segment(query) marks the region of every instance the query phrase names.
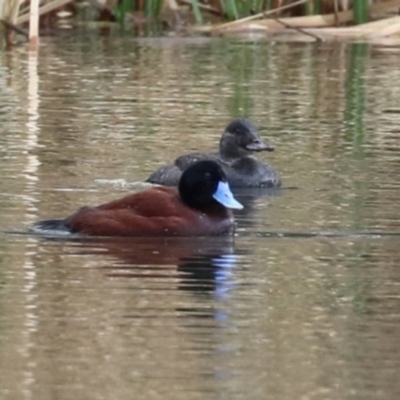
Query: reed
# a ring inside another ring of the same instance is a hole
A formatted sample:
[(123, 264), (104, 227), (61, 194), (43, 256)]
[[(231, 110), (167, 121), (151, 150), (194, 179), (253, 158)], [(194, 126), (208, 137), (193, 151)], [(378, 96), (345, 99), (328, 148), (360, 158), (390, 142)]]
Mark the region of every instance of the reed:
[(323, 1), (321, 0), (314, 0), (313, 5), (313, 14), (316, 15), (320, 14), (322, 10), (322, 5)]
[[(101, 0), (110, 11), (110, 15), (114, 16), (122, 26), (128, 18), (136, 24), (152, 21), (166, 21), (170, 27), (186, 25), (191, 29), (203, 32), (232, 32), (236, 30), (242, 30), (258, 28), (265, 31), (273, 29), (292, 28), (299, 31), (305, 28), (321, 28), (331, 26), (338, 26), (352, 22), (358, 25), (368, 22), (372, 10), (380, 8), (384, 12), (400, 8), (400, 0), (249, 0), (112, 0), (114, 1)], [(29, 5), (34, 0), (0, 0), (0, 20), (6, 21), (0, 24), (0, 39), (5, 36), (2, 32), (18, 31), (18, 25), (25, 24), (29, 21)], [(39, 16), (50, 13), (78, 0), (40, 0)], [(390, 26), (387, 30), (383, 30), (380, 35), (397, 31), (397, 27)], [(172, 15), (175, 23), (170, 24), (166, 16)], [(90, 0), (90, 4), (96, 3), (99, 8), (99, 0)], [(193, 21), (199, 28), (193, 29)], [(20, 5), (25, 5), (22, 11)]]
[[(163, 8), (163, 1), (157, 0), (148, 0), (144, 2), (141, 3), (144, 3), (144, 10), (139, 9), (138, 11), (144, 11), (144, 14), (148, 17), (155, 18), (159, 16), (161, 11)], [(172, 6), (170, 7), (175, 7), (175, 5), (170, 5), (176, 2), (164, 2), (167, 4)], [(137, 2), (131, 0), (132, 5)]]
[(12, 32), (11, 27), (16, 25), (16, 21), (18, 16), (21, 0), (0, 0), (0, 45), (4, 38), (7, 44), (10, 44)]
[(355, 24), (359, 24), (366, 23), (368, 20), (368, 4), (369, 2), (365, 0), (353, 0), (353, 6), (354, 20)]
[(123, 25), (124, 24), (126, 19), (126, 15), (131, 12), (132, 12), (132, 1), (130, 0), (120, 0), (117, 6), (115, 7), (114, 14), (118, 22)]
[(225, 13), (228, 18), (228, 19), (232, 20), (237, 19), (240, 17), (238, 9), (238, 5), (236, 1), (234, 0), (227, 0), (222, 2), (222, 6)]
[(198, 24), (201, 24), (203, 21), (202, 13), (201, 12), (200, 5), (198, 0), (192, 0), (193, 14), (194, 12), (195, 19)]
[[(384, 3), (389, 0), (355, 0), (351, 1), (345, 0), (207, 0), (176, 0), (178, 4), (191, 5), (191, 9), (195, 20), (198, 24), (205, 19), (207, 13), (211, 10), (220, 14), (221, 21), (226, 20), (231, 21), (240, 19), (274, 10), (282, 10), (275, 16), (282, 17), (304, 16), (332, 13), (336, 13), (347, 10), (353, 7), (354, 19), (355, 24), (364, 23), (368, 21), (368, 8), (371, 4)], [(125, 0), (137, 3), (142, 7), (146, 7), (146, 4), (152, 4), (152, 9), (160, 11), (164, 8), (159, 4), (162, 3), (168, 8), (169, 1), (165, 0), (150, 0), (139, 2), (132, 0)], [(153, 17), (159, 16), (156, 11), (151, 13)], [(159, 5), (154, 7), (157, 2)]]

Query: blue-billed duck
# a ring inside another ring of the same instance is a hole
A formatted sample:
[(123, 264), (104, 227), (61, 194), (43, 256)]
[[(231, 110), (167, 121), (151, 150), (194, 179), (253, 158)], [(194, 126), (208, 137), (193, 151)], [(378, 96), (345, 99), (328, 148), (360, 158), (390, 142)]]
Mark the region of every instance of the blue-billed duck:
[(97, 236), (165, 237), (176, 236), (206, 236), (229, 235), (234, 232), (234, 219), (231, 209), (242, 209), (243, 207), (232, 195), (225, 174), (220, 166), (212, 161), (200, 161), (188, 167), (181, 176), (178, 188), (155, 187), (94, 207), (83, 207), (66, 219), (46, 220), (35, 223), (30, 230), (35, 233), (51, 235), (63, 234), (67, 235), (71, 234)]

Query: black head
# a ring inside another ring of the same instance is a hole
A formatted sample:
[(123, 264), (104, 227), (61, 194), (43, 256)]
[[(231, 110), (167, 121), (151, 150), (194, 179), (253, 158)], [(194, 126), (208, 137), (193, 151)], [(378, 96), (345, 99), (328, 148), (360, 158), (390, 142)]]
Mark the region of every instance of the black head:
[(228, 208), (233, 208), (240, 209), (244, 207), (235, 200), (229, 188), (225, 174), (221, 167), (214, 161), (198, 161), (184, 171), (180, 179), (179, 186), (179, 191), (182, 201), (187, 205), (193, 208), (199, 209), (203, 209), (218, 202)]
[(265, 143), (260, 137), (258, 130), (249, 120), (243, 119), (235, 119), (227, 126), (220, 140), (220, 152), (223, 157), (230, 158), (241, 157), (247, 155), (251, 152), (258, 151), (273, 151), (274, 148)]

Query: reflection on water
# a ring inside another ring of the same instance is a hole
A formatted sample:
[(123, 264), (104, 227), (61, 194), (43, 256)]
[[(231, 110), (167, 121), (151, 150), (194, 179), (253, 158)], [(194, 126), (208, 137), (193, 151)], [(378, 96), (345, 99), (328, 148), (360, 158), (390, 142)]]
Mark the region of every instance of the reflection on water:
[(400, 286), (398, 240), (400, 229), (399, 118), (398, 55), (373, 45), (329, 43), (274, 43), (217, 39), (100, 38), (88, 34), (85, 39), (43, 39), (38, 60), (29, 58), (23, 48), (0, 54), (0, 231), (23, 231), (32, 221), (65, 216), (80, 206), (97, 204), (142, 188), (141, 182), (152, 171), (184, 152), (215, 149), (223, 129), (233, 117), (246, 116), (262, 127), (262, 136), (276, 148), (275, 153), (257, 155), (282, 173), (283, 187), (279, 190), (235, 190), (235, 195), (246, 207), (236, 213), (238, 231), (234, 239), (118, 240), (59, 241), (23, 235), (2, 235), (0, 242), (0, 398), (118, 398), (191, 399), (295, 399), (397, 399), (399, 395), (400, 348), (398, 339)]
[(104, 254), (113, 258), (111, 265), (98, 267), (105, 270), (108, 277), (137, 279), (150, 278), (162, 278), (166, 275), (170, 276), (175, 269), (178, 273), (175, 278), (179, 281), (178, 289), (184, 290), (215, 293), (216, 297), (223, 297), (234, 284), (229, 280), (232, 276), (232, 269), (236, 266), (237, 256), (233, 252), (233, 237), (222, 238), (169, 238), (165, 239), (140, 238), (128, 239), (124, 238), (106, 239), (100, 240), (96, 238), (84, 241), (78, 239), (77, 244), (83, 247), (77, 251), (77, 254)]
[(399, 347), (396, 327), (399, 322), (397, 257), (393, 256), (397, 243), (395, 238), (271, 239), (245, 238), (234, 241), (196, 240), (166, 240), (161, 242), (140, 240), (69, 242), (17, 237), (12, 240), (5, 238), (8, 253), (14, 258), (12, 265), (9, 259), (2, 263), (3, 279), (8, 295), (0, 298), (6, 312), (1, 318), (3, 329), (0, 334), (3, 358), (0, 367), (4, 372), (6, 385), (2, 385), (2, 393), (19, 392), (21, 376), (29, 376), (23, 386), (33, 397), (52, 398), (56, 392), (62, 397), (78, 398), (89, 391), (97, 398), (125, 397), (134, 392), (170, 398), (195, 398), (206, 395), (210, 398), (243, 398), (248, 392), (261, 399), (266, 392), (277, 398), (289, 398), (293, 394), (335, 397), (376, 398), (376, 393), (383, 393), (381, 398), (396, 398)]

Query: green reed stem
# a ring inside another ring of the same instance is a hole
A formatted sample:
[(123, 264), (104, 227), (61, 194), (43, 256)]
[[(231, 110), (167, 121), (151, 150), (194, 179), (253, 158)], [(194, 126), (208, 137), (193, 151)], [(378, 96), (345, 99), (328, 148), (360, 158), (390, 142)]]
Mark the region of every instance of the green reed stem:
[(303, 5), (305, 15), (316, 15), (321, 13), (322, 6), (323, 0), (311, 0), (306, 3)]
[(197, 24), (202, 24), (203, 22), (203, 18), (198, 0), (191, 0), (193, 11), (195, 18)]
[(235, 0), (226, 0), (222, 2), (224, 10), (226, 14), (230, 20), (234, 20), (239, 18), (239, 14), (236, 2)]
[(163, 1), (161, 0), (146, 0), (145, 3), (145, 12), (146, 16), (153, 18), (157, 18), (160, 14), (163, 7)]
[(316, 15), (321, 14), (323, 0), (314, 0), (313, 5), (313, 14)]
[(313, 8), (314, 8), (312, 3), (310, 2), (308, 2), (303, 5), (304, 14), (307, 15), (312, 15), (313, 13)]
[(266, 10), (271, 10), (273, 5), (273, 0), (267, 0), (266, 3)]
[(365, 0), (353, 0), (353, 17), (354, 21), (356, 24), (360, 24), (364, 23), (368, 21), (368, 2)]
[(121, 0), (121, 1), (117, 6), (115, 10), (115, 14), (117, 19), (119, 23), (123, 24), (125, 20), (125, 17), (128, 12), (132, 11), (132, 4), (131, 0)]
[[(262, 12), (263, 10), (264, 1), (262, 0), (254, 0), (250, 3), (252, 3), (251, 8), (251, 12), (258, 13)], [(249, 13), (250, 16), (250, 12), (249, 11)]]

